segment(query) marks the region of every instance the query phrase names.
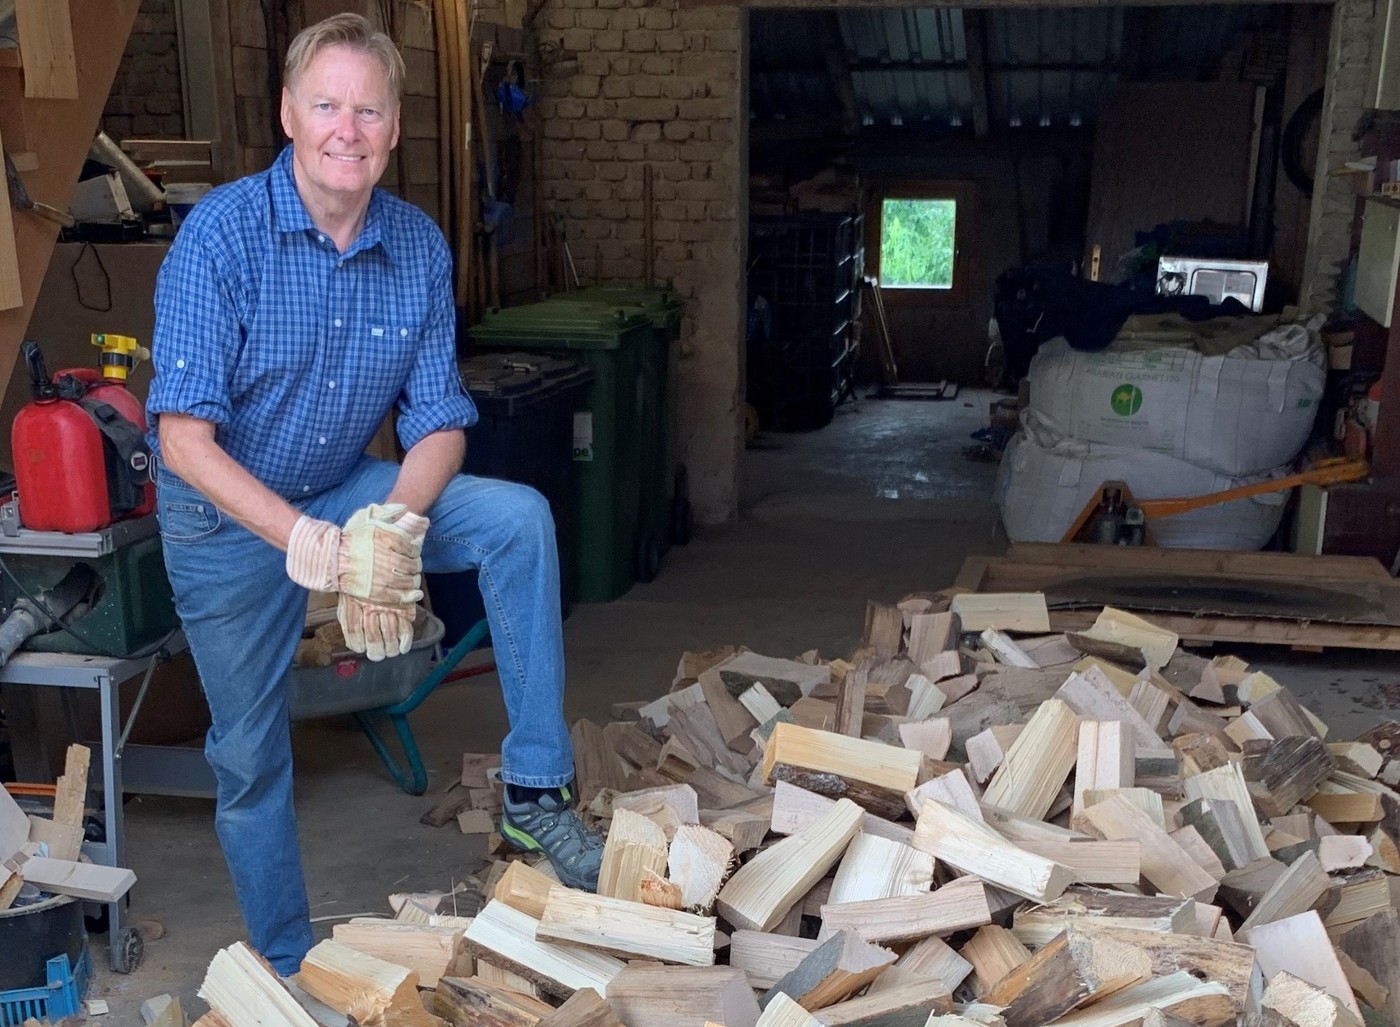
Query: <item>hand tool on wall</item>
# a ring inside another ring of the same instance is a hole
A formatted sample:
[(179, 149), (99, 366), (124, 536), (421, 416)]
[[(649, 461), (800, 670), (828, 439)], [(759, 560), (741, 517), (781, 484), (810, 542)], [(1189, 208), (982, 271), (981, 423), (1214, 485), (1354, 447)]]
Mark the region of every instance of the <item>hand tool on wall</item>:
[(29, 195), (22, 178), (9, 153), (5, 151), (4, 160), (11, 207), (17, 210), (28, 211), (64, 227), (72, 227), (75, 223), (74, 218), (66, 212), (46, 204), (33, 201)]

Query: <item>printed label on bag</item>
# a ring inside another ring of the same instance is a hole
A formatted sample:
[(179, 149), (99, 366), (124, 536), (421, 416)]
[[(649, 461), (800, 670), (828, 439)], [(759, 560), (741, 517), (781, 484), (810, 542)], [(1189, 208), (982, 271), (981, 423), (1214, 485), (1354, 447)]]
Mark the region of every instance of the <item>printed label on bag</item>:
[(573, 424), (573, 461), (578, 462), (590, 462), (594, 461), (593, 448), (593, 422), (592, 413), (588, 411), (574, 413)]

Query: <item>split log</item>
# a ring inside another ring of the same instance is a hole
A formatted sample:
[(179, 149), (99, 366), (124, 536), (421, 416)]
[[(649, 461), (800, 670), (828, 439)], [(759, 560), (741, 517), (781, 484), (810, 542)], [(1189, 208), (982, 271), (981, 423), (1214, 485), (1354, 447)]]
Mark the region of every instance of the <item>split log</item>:
[(366, 1027), (389, 1025), (396, 1027), (446, 1027), (439, 1018), (427, 1012), (417, 993), (418, 977), (413, 971), (356, 950), (332, 940), (317, 943), (303, 959), (295, 981), (307, 994)]
[(1122, 990), (1083, 1010), (1073, 1012), (1057, 1021), (1055, 1027), (1126, 1027), (1143, 1022), (1153, 1009), (1169, 1013), (1198, 1027), (1226, 1027), (1235, 1023), (1236, 1013), (1233, 1003), (1223, 986), (1214, 982), (1202, 982), (1184, 972), (1149, 980)]
[(582, 946), (622, 957), (640, 957), (694, 966), (710, 965), (714, 962), (715, 918), (564, 888), (558, 888), (551, 891), (535, 931), (537, 941)]
[[(904, 951), (896, 961), (896, 969), (907, 972), (911, 976), (937, 979), (951, 992), (957, 989), (972, 971), (972, 964), (938, 937), (930, 936), (916, 942)], [(872, 990), (879, 988), (888, 972), (872, 985)]]
[(992, 914), (985, 884), (974, 878), (961, 878), (929, 894), (821, 906), (823, 936), (850, 929), (863, 939), (876, 944), (912, 941), (932, 935), (944, 935), (992, 922)]
[(711, 911), (717, 895), (730, 870), (734, 857), (734, 845), (712, 829), (696, 825), (685, 825), (677, 829), (671, 843), (667, 860), (667, 869), (670, 880), (680, 887), (683, 905), (687, 908), (704, 913)]
[(1283, 737), (1269, 744), (1260, 752), (1247, 752), (1243, 766), (1244, 776), (1255, 804), (1267, 816), (1283, 816), (1304, 799), (1313, 794), (1336, 768), (1336, 761), (1320, 739), (1312, 735)]
[(623, 968), (624, 964), (614, 957), (569, 946), (552, 944), (536, 939), (537, 920), (494, 899), (479, 912), (465, 932), (466, 945), (469, 950), (530, 980), (549, 993), (566, 998), (579, 988), (591, 988), (604, 993), (608, 984)]
[(1239, 812), (1248, 844), (1250, 861), (1269, 857), (1269, 851), (1254, 811), (1254, 805), (1241, 769), (1237, 765), (1227, 764), (1184, 779), (1183, 786), (1186, 799), (1226, 800), (1234, 803)]
[(417, 975), (419, 986), (434, 989), (439, 978), (448, 972), (459, 952), (462, 932), (458, 928), (404, 923), (396, 920), (365, 918), (355, 918), (345, 923), (335, 924), (332, 933), (333, 940), (357, 950), (411, 970)]
[(740, 929), (730, 937), (729, 965), (744, 970), (753, 989), (766, 991), (799, 965), (822, 942), (815, 940)]
[(962, 947), (959, 953), (972, 965), (972, 974), (968, 982), (971, 992), (980, 998), (986, 994), (994, 984), (1031, 959), (1031, 952), (1015, 936), (1011, 931), (995, 924), (982, 926)]
[(434, 991), (427, 997), (427, 1004), (436, 1015), (450, 1024), (471, 1024), (486, 1027), (536, 1027), (555, 1011), (549, 1004), (526, 994), (493, 984), (479, 977), (465, 978), (444, 977), (437, 984)]
[(1058, 897), (1073, 881), (1073, 873), (1069, 868), (1028, 852), (1015, 846), (990, 827), (943, 803), (930, 799), (925, 802), (916, 825), (913, 845), (949, 865), (1023, 897), (1042, 903)]
[(731, 1027), (756, 1027), (761, 1012), (743, 970), (725, 966), (695, 967), (661, 967), (634, 965), (627, 968), (613, 978), (605, 994), (617, 1017), (629, 1027), (697, 1027), (707, 1021)]
[(1116, 797), (1105, 802), (1086, 808), (1082, 814), (1108, 839), (1136, 839), (1141, 843), (1143, 876), (1164, 894), (1196, 898), (1207, 901), (1216, 894), (1217, 882), (1196, 864), (1187, 853), (1148, 817), (1122, 797)]
[(512, 860), (491, 891), (491, 897), (536, 919), (541, 916), (551, 889), (560, 885), (556, 879), (520, 860)]
[(1043, 946), (1073, 923), (1086, 919), (1098, 924), (1166, 933), (1184, 934), (1193, 930), (1195, 922), (1194, 900), (1180, 898), (1135, 895), (1074, 885), (1055, 902), (1018, 911), (1012, 925), (1013, 932), (1022, 943), (1033, 949)]
[(1360, 1020), (1361, 1014), (1318, 913), (1310, 911), (1253, 928), (1240, 939), (1254, 948), (1260, 970), (1266, 979), (1271, 980), (1280, 972), (1286, 972), (1328, 992)]
[(922, 757), (919, 752), (788, 724), (778, 724), (770, 736), (764, 752), (763, 769), (765, 781), (786, 780), (834, 798), (849, 797), (873, 811), (897, 818), (903, 807), (902, 793), (917, 784)]
[(797, 967), (785, 974), (760, 1000), (760, 1007), (765, 1008), (780, 994), (786, 994), (805, 1009), (814, 1011), (844, 1000), (868, 984), (896, 959), (895, 953), (864, 941), (849, 931), (842, 931), (833, 935), (804, 957)]
[(1079, 813), (1085, 807), (1084, 795), (1090, 789), (1123, 789), (1133, 787), (1135, 770), (1135, 741), (1130, 729), (1120, 721), (1080, 720), (1075, 775), (1073, 812)]
[(1290, 917), (1313, 908), (1327, 891), (1331, 883), (1314, 852), (1308, 852), (1292, 864), (1262, 897), (1240, 927), (1240, 936), (1247, 936), (1254, 927)]
[[(775, 786), (771, 816), (771, 829), (773, 833), (787, 835), (795, 834), (808, 828), (831, 810), (837, 801), (780, 780)], [(907, 844), (912, 842), (913, 830), (862, 810), (859, 828), (864, 833), (876, 835)]]
[(862, 997), (848, 1000), (823, 1008), (818, 1019), (824, 1027), (924, 1027), (930, 1016), (949, 1012), (952, 1008), (952, 997), (947, 988), (937, 981), (923, 981), (903, 984), (893, 988), (878, 991), (870, 990)]
[(594, 989), (581, 989), (542, 1019), (537, 1027), (624, 1027), (609, 1004)]
[(1362, 1027), (1363, 1020), (1326, 991), (1286, 972), (1280, 972), (1269, 979), (1261, 1000), (1262, 1007), (1278, 1014), (1299, 1027)]
[(1029, 817), (1043, 817), (1049, 811), (1075, 760), (1077, 717), (1065, 703), (1052, 699), (1042, 703), (1008, 751), (1002, 764), (993, 775), (983, 798), (985, 802)]
[(1032, 958), (992, 985), (982, 997), (987, 1003), (1004, 1007), (1001, 1013), (1008, 1027), (1035, 1027), (1055, 1020), (1071, 1010), (1093, 1001), (1095, 997), (1112, 993), (1147, 979), (1151, 972), (1151, 959), (1140, 949), (1071, 928), (1035, 953)]
[(782, 840), (755, 856), (735, 873), (720, 891), (717, 904), (720, 912), (730, 924), (742, 929), (770, 930), (810, 887), (832, 867), (860, 828), (863, 812), (855, 803), (842, 798), (825, 814), (805, 829)]

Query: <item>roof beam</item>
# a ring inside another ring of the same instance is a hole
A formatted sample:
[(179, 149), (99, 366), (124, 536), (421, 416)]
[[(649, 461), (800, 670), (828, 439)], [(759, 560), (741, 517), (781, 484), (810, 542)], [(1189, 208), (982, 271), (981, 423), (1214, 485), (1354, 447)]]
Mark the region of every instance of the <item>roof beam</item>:
[(985, 138), (989, 132), (989, 84), (987, 70), (986, 25), (984, 11), (969, 9), (962, 13), (962, 26), (968, 63), (967, 73), (970, 92), (974, 133), (977, 138)]

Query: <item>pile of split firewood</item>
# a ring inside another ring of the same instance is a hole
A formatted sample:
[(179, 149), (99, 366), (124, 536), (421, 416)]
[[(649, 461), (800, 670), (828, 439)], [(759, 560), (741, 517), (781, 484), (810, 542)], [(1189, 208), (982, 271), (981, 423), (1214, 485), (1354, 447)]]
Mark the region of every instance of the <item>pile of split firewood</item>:
[[(852, 1025), (962, 1027), (1278, 1024), (1360, 1026), (1364, 1008), (1400, 1025), (1400, 922), (1393, 904), (1400, 865), (1399, 723), (1381, 724), (1350, 743), (1329, 741), (1327, 727), (1274, 680), (1231, 655), (1208, 660), (1179, 650), (1176, 635), (1111, 608), (1084, 634), (1051, 635), (1042, 595), (914, 596), (895, 606), (870, 604), (863, 647), (846, 660), (776, 659), (737, 649), (684, 655), (672, 691), (657, 700), (615, 708), (615, 723), (574, 726), (581, 803), (608, 838), (598, 895), (566, 889), (538, 862), (499, 859), (482, 875), (480, 896), (396, 896), (397, 918), (345, 923), (305, 961), (300, 986), (361, 1024), (620, 1025), (635, 1027)], [(274, 1009), (300, 1027), (311, 1024), (249, 951), (236, 945), (217, 956), (201, 993), (230, 1027), (272, 1022), (253, 1015)], [(498, 797), (491, 786), (492, 755), (468, 754), (463, 780), (428, 819), (487, 832)]]

